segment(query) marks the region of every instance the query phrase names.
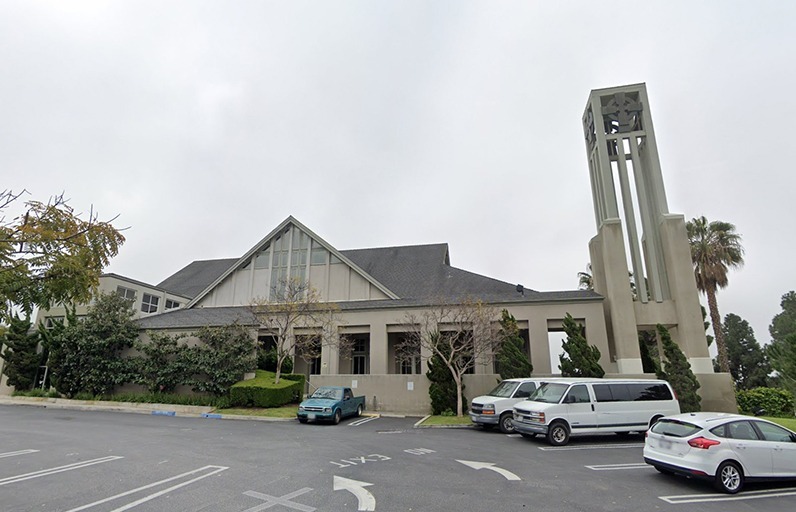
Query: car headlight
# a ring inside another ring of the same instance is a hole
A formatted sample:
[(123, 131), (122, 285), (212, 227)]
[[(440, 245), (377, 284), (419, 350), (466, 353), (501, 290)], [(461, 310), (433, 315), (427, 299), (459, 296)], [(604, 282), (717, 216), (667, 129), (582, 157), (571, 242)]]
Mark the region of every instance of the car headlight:
[(330, 407), (326, 407), (322, 410), (324, 410), (324, 412), (331, 412), (332, 409)]
[(482, 406), (482, 414), (489, 415), (494, 415), (495, 413), (495, 405), (493, 404), (487, 404)]

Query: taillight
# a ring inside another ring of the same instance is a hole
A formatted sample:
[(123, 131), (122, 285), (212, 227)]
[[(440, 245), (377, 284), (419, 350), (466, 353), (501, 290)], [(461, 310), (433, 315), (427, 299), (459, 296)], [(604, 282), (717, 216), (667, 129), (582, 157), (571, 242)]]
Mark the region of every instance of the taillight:
[(706, 437), (700, 437), (689, 440), (688, 443), (691, 447), (708, 450), (712, 446), (719, 445), (720, 441), (704, 438)]

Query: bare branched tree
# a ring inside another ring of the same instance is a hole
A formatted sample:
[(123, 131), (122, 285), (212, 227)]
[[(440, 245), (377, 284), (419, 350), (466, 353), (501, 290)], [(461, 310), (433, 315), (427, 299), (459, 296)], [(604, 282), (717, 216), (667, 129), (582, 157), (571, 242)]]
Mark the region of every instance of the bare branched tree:
[(340, 323), (339, 308), (335, 303), (322, 302), (320, 293), (303, 280), (292, 278), (280, 280), (272, 289), (270, 299), (257, 298), (251, 303), (250, 308), (262, 327), (274, 338), (277, 359), (275, 383), (280, 381), (282, 364), (293, 353), (307, 361), (319, 356), (323, 346), (339, 346), (342, 342), (337, 334)]
[(442, 301), (418, 314), (406, 314), (404, 326), (405, 334), (404, 340), (396, 347), (399, 359), (407, 359), (423, 353), (438, 357), (449, 370), (457, 388), (457, 416), (463, 416), (462, 399), (462, 390), (463, 376), (479, 364), (487, 365), (502, 344), (502, 338), (499, 334), (498, 313), (496, 309), (479, 301), (468, 299), (453, 305)]

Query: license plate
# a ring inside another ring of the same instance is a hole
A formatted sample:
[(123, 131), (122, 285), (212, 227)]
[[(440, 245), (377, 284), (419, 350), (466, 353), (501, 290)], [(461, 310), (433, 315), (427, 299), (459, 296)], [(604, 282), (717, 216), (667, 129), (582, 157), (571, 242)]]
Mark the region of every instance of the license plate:
[(308, 413), (307, 415), (308, 419), (314, 419), (316, 418), (316, 414), (314, 413)]
[(666, 450), (671, 450), (673, 445), (672, 441), (664, 438), (659, 439), (659, 445), (661, 449)]

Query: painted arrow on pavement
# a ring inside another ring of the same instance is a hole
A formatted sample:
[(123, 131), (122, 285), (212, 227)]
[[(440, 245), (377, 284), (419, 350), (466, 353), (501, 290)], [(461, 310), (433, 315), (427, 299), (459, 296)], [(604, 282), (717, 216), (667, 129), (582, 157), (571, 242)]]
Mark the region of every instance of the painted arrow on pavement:
[(472, 461), (458, 460), (456, 461), (477, 470), (482, 469), (487, 469), (495, 472), (503, 476), (508, 480), (513, 480), (517, 481), (522, 480), (517, 475), (509, 471), (499, 467), (496, 467), (494, 463), (489, 463)]
[(351, 492), (358, 499), (358, 511), (375, 511), (376, 502), (374, 497), (365, 487), (374, 485), (370, 483), (358, 481), (337, 476), (334, 476), (333, 491), (344, 490)]

